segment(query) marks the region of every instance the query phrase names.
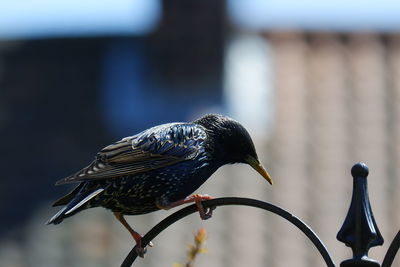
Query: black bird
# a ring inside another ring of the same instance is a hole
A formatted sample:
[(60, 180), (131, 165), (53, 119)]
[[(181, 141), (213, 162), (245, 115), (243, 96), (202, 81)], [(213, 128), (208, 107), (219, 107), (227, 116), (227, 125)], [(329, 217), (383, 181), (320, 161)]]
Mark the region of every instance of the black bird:
[(143, 214), (162, 209), (168, 209), (186, 203), (193, 202), (197, 204), (201, 218), (206, 219), (211, 216), (212, 210), (204, 211), (200, 201), (212, 198), (206, 195), (190, 195), (201, 185), (220, 167), (226, 164), (239, 163), (247, 163), (262, 175), (268, 182), (272, 184), (271, 178), (259, 161), (252, 139), (244, 127), (238, 122), (225, 116), (211, 114), (189, 123), (169, 123), (153, 127), (140, 133), (123, 139), (102, 149), (91, 164), (75, 174), (58, 181), (56, 185), (71, 183), (80, 183), (75, 189), (55, 202), (53, 206), (66, 205), (46, 223), (49, 224), (59, 224), (65, 219), (85, 209), (100, 206), (111, 210), (119, 221), (126, 227), (136, 241), (139, 255), (143, 256), (144, 252), (141, 248), (141, 236), (130, 227), (123, 216)]

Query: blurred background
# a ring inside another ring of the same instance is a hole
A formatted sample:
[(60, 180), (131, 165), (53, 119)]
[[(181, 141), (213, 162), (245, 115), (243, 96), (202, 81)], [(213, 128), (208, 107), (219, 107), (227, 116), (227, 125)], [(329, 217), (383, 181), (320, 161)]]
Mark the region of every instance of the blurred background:
[[(76, 171), (90, 162), (97, 151), (108, 144), (157, 124), (175, 121), (189, 121), (211, 112), (226, 114), (242, 122), (254, 138), (261, 160), (273, 176), (275, 184), (271, 187), (246, 165), (224, 166), (196, 192), (219, 196), (251, 197), (271, 202), (295, 214), (312, 227), (325, 243), (337, 263), (350, 256), (350, 250), (334, 239), (344, 220), (351, 196), (351, 166), (358, 161), (365, 161), (370, 167), (369, 191), (373, 211), (385, 241), (384, 246), (370, 250), (370, 257), (381, 260), (400, 225), (400, 215), (397, 211), (400, 204), (400, 51), (400, 2), (393, 0), (372, 1), (250, 0), (182, 0), (178, 1), (150, 0), (79, 1), (16, 0), (0, 2), (0, 131), (1, 135), (0, 222), (0, 266), (22, 267), (119, 266), (134, 244), (128, 233), (109, 211), (98, 208), (85, 211), (56, 226), (43, 225), (59, 209), (51, 207), (51, 202), (69, 190), (71, 186), (53, 187), (55, 181)], [(175, 262), (184, 262), (187, 243), (191, 242), (193, 233), (201, 226), (208, 230), (208, 253), (200, 257), (197, 266), (323, 266), (323, 260), (307, 238), (291, 225), (279, 218), (255, 209), (238, 207), (219, 207), (212, 219), (204, 222), (195, 214), (175, 224), (154, 240), (155, 247), (150, 249), (145, 259), (137, 259), (136, 266), (171, 266)], [(126, 217), (133, 227), (142, 234), (175, 210)]]

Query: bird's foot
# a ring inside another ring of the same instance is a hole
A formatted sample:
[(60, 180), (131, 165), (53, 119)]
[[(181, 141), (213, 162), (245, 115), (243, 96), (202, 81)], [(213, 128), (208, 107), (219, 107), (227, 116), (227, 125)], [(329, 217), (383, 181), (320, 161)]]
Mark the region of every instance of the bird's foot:
[(160, 199), (156, 201), (156, 206), (161, 209), (168, 210), (175, 207), (188, 203), (195, 203), (198, 209), (201, 219), (206, 220), (212, 217), (213, 209), (214, 211), (216, 207), (212, 207), (205, 209), (204, 208), (202, 204), (202, 201), (206, 200), (210, 200), (214, 198), (208, 195), (194, 194), (184, 199), (172, 202), (169, 202), (164, 199)]
[[(141, 239), (137, 241), (136, 242), (135, 250), (138, 256), (142, 258), (144, 258), (145, 255), (147, 251), (147, 247), (142, 247), (142, 244)], [(148, 244), (149, 247), (153, 247), (155, 245), (150, 241)]]
[[(126, 221), (123, 216), (122, 213), (116, 212), (114, 212), (115, 217), (121, 222), (130, 233), (134, 240), (135, 240), (136, 244), (135, 248), (136, 252), (139, 257), (144, 258), (145, 253), (147, 252), (147, 248), (146, 247), (142, 247), (142, 237), (138, 232), (134, 231)], [(153, 247), (153, 243), (150, 241), (148, 244), (148, 246)]]
[(214, 211), (216, 207), (210, 207), (206, 209), (204, 207), (202, 204), (202, 201), (206, 200), (210, 200), (214, 198), (212, 196), (206, 195), (195, 194), (190, 196), (187, 199), (192, 202), (195, 202), (196, 206), (197, 206), (200, 217), (202, 220), (206, 220), (211, 218), (213, 213), (213, 209)]
[[(199, 213), (200, 217), (202, 220), (206, 220), (211, 218), (213, 214), (213, 210), (217, 209), (216, 208), (215, 205), (214, 207), (210, 207), (206, 209), (205, 210), (203, 215), (200, 211), (199, 209)], [(204, 210), (204, 207), (203, 208)]]
[(137, 243), (135, 247), (135, 250), (137, 254), (139, 257), (144, 258), (145, 253), (146, 255), (147, 249), (146, 247), (143, 248), (140, 243)]

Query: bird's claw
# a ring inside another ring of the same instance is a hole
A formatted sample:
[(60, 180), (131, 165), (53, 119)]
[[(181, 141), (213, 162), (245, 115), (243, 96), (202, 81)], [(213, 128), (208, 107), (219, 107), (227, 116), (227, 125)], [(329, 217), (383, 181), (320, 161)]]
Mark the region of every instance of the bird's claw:
[(206, 220), (212, 217), (213, 210), (217, 207), (208, 207), (205, 209), (201, 201), (213, 199), (212, 198), (212, 197), (208, 195), (201, 195), (197, 194), (189, 197), (189, 199), (190, 199), (195, 202), (196, 206), (197, 206), (200, 217), (202, 220)]
[(211, 218), (212, 216), (212, 211), (211, 213), (208, 209), (204, 214), (200, 213), (200, 217), (202, 220), (206, 220)]
[(145, 253), (146, 255), (147, 249), (146, 247), (144, 248), (140, 246), (136, 246), (135, 249), (136, 252), (139, 257), (144, 258)]
[[(144, 258), (144, 256), (147, 252), (147, 247), (142, 248), (141, 244), (137, 244), (135, 247), (135, 250), (138, 256), (142, 258)], [(150, 242), (146, 245), (153, 248), (154, 244), (152, 241), (148, 241)]]
[(209, 207), (205, 209), (203, 208), (204, 209), (199, 209), (200, 218), (203, 220), (206, 220), (211, 218), (213, 214), (213, 212), (216, 208), (215, 206), (213, 207)]

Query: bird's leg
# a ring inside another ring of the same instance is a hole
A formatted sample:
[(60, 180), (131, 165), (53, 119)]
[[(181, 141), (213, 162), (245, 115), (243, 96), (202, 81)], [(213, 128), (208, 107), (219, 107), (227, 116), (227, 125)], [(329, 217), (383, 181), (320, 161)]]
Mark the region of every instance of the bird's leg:
[[(114, 212), (114, 215), (118, 221), (120, 221), (123, 226), (128, 230), (134, 239), (136, 243), (136, 251), (138, 255), (139, 256), (143, 258), (145, 253), (146, 253), (146, 248), (143, 248), (141, 244), (142, 237), (140, 234), (133, 230), (133, 229), (127, 222), (123, 216), (123, 214), (119, 212)], [(149, 242), (149, 246), (151, 247), (153, 246), (152, 242)]]
[(187, 203), (192, 203), (193, 201), (196, 205), (198, 209), (200, 217), (204, 220), (208, 219), (212, 217), (212, 213), (215, 208), (215, 207), (208, 208), (205, 212), (205, 210), (201, 202), (205, 200), (209, 200), (214, 198), (208, 195), (194, 194), (184, 199), (168, 203), (167, 204), (158, 202), (156, 204), (158, 208), (167, 210)]

